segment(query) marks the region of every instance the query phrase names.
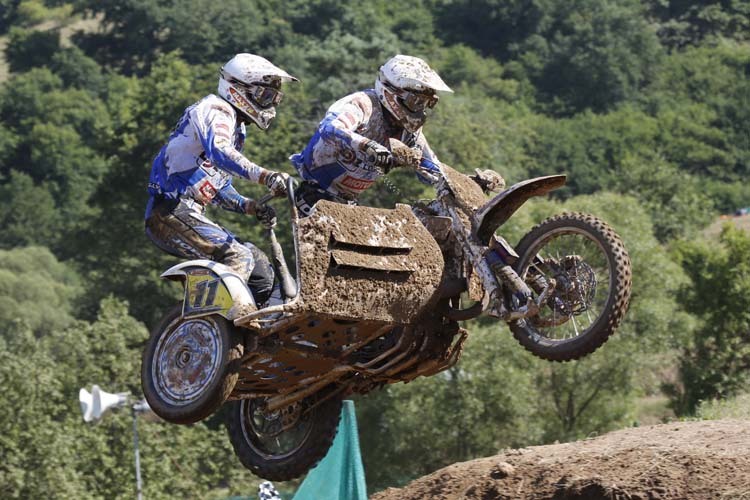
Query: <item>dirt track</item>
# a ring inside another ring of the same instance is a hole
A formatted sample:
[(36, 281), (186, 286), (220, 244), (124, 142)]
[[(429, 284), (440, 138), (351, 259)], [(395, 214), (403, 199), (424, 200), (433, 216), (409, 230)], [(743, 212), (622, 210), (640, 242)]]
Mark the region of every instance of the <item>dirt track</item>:
[(370, 500), (449, 499), (544, 499), (567, 500), (624, 499), (634, 500), (669, 499), (750, 499), (750, 421), (720, 420), (716, 421), (682, 422), (622, 430), (598, 437), (571, 443), (532, 447), (507, 451), (496, 456), (452, 465), (417, 480), (401, 489), (391, 488), (372, 496)]

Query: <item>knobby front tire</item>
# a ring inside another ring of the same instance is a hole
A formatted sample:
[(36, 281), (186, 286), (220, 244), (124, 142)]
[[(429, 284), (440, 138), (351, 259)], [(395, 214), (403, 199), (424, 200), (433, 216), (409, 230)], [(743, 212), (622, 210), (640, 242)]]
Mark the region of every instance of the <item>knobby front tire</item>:
[(543, 359), (553, 361), (567, 361), (579, 359), (593, 352), (605, 343), (618, 327), (628, 309), (632, 279), (630, 259), (621, 239), (609, 225), (594, 216), (581, 213), (565, 213), (548, 219), (531, 229), (521, 240), (516, 248), (519, 258), (513, 268), (534, 289), (532, 283), (536, 281), (536, 294), (540, 292), (540, 283), (555, 277), (557, 285), (551, 298), (544, 303), (538, 316), (512, 322), (510, 328), (518, 342), (535, 355)]

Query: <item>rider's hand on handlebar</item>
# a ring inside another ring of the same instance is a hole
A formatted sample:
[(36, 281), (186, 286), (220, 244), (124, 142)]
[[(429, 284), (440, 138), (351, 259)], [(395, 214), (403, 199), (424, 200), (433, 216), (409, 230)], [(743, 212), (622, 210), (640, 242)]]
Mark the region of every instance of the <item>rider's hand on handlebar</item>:
[(480, 186), (485, 193), (492, 192), (498, 192), (504, 189), (506, 184), (504, 179), (501, 175), (494, 171), (489, 169), (483, 170), (475, 169), (476, 175), (468, 176)]
[(254, 215), (256, 212), (256, 207), (257, 205), (255, 200), (250, 198), (247, 198), (244, 205), (244, 213), (248, 215)]
[(393, 166), (393, 157), (390, 151), (385, 147), (375, 141), (370, 140), (365, 146), (364, 151), (368, 164), (380, 168), (387, 170)]
[(265, 204), (256, 206), (255, 213), (256, 217), (264, 226), (268, 227), (272, 227), (276, 225), (276, 214), (274, 208), (268, 205)]
[(288, 174), (281, 172), (272, 172), (267, 175), (265, 179), (265, 183), (271, 193), (275, 196), (282, 196), (286, 194), (287, 190), (286, 184), (287, 180), (290, 176)]

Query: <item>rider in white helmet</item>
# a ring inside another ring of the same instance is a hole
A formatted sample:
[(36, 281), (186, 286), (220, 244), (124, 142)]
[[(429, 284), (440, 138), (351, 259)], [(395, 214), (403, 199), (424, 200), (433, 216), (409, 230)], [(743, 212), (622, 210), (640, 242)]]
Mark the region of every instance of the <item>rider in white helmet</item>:
[[(438, 102), (438, 91), (453, 92), (423, 59), (398, 54), (381, 66), (374, 88), (350, 94), (334, 103), (329, 109), (305, 149), (290, 158), (304, 182), (297, 191), (297, 206), (306, 216), (318, 200), (325, 199), (342, 202), (355, 203), (359, 195), (392, 167), (392, 156), (387, 146), (389, 138), (396, 138), (409, 146), (421, 149), (423, 158), (421, 168), (428, 172), (439, 168), (439, 163), (421, 131), (429, 112)], [(420, 179), (429, 182), (429, 176)]]
[(255, 215), (263, 220), (274, 217), (271, 207), (257, 214), (255, 201), (239, 194), (232, 185), (232, 177), (237, 176), (266, 186), (275, 194), (285, 194), (287, 174), (268, 170), (250, 161), (241, 153), (246, 135), (246, 124), (253, 123), (263, 130), (267, 129), (283, 96), (281, 89), (282, 82), (296, 79), (264, 58), (257, 55), (242, 53), (236, 55), (221, 68), (217, 95), (208, 95), (186, 109), (169, 138), (154, 160), (148, 186), (150, 196), (145, 215), (146, 234), (161, 250), (185, 258), (205, 258), (224, 263), (248, 281), (258, 303), (266, 302), (272, 288), (274, 276), (267, 256), (252, 244), (239, 242), (234, 235), (205, 216), (205, 207), (211, 203), (231, 211)]

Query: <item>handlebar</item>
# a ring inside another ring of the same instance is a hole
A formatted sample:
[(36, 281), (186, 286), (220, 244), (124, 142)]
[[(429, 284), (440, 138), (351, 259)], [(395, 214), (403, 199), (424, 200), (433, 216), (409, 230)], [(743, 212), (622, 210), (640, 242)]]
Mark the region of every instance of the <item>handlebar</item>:
[[(289, 177), (286, 184), (287, 192), (286, 191), (287, 198), (291, 206), (295, 206), (295, 180), (291, 177)], [(276, 197), (274, 194), (269, 192), (256, 201), (256, 204), (262, 206), (267, 204), (271, 200)]]
[[(274, 224), (266, 225), (271, 246), (272, 254), (276, 269), (278, 273), (279, 282), (286, 302), (295, 298), (299, 292), (297, 283), (290, 274), (283, 253), (282, 249), (276, 238), (273, 228), (275, 224), (275, 217)], [(296, 222), (295, 188), (295, 181), (290, 177), (286, 181), (287, 194), (287, 198), (290, 203), (292, 214), (292, 223), (293, 229)], [(275, 197), (273, 193), (267, 193), (256, 202), (256, 206), (262, 207), (266, 206), (269, 201)], [(295, 255), (296, 253), (296, 242), (295, 244)]]
[(288, 177), (286, 186), (287, 188), (287, 198), (289, 202), (292, 209), (293, 213), (295, 212), (296, 203), (295, 196), (295, 187), (296, 181), (292, 177)]

